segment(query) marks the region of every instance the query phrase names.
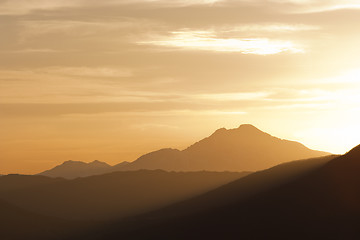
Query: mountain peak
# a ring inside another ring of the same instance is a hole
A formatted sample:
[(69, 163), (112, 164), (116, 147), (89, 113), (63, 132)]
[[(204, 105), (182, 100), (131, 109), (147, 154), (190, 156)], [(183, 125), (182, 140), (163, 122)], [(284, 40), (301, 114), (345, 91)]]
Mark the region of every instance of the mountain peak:
[(236, 129), (232, 129), (233, 132), (237, 134), (239, 134), (243, 136), (249, 136), (247, 137), (256, 136), (266, 136), (270, 137), (271, 135), (265, 132), (264, 132), (256, 127), (250, 124), (242, 124)]
[(264, 133), (264, 132), (254, 126), (250, 124), (241, 124), (238, 128), (232, 129), (221, 128), (216, 130), (212, 135), (216, 135), (223, 134), (227, 132), (242, 131), (240, 132), (249, 134), (260, 133)]
[(88, 164), (93, 165), (106, 166), (110, 166), (110, 165), (104, 162), (97, 160), (95, 160), (91, 162)]
[(238, 128), (239, 130), (248, 131), (255, 131), (262, 132), (261, 130), (250, 124), (241, 124)]
[(68, 161), (64, 161), (62, 165), (79, 164), (86, 164), (86, 163), (81, 161), (67, 160)]

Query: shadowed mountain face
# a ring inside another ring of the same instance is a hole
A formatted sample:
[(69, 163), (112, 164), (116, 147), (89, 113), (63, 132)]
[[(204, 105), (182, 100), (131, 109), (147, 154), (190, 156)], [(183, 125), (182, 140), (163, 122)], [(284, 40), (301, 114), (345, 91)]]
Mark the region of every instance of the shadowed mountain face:
[(236, 129), (227, 130), (224, 128), (218, 130), (208, 137), (196, 143), (182, 151), (174, 149), (164, 149), (144, 155), (135, 161), (119, 168), (119, 170), (152, 169), (160, 169), (178, 171), (194, 171), (198, 170), (221, 171), (254, 171), (267, 168), (285, 162), (295, 160), (328, 155), (328, 153), (311, 150), (299, 143), (280, 139), (263, 132), (251, 125), (245, 124)]
[(97, 161), (88, 164), (81, 162), (68, 161), (50, 170), (40, 173), (40, 175), (55, 177), (73, 178), (101, 174), (108, 172), (121, 171), (128, 171), (144, 169), (151, 170), (161, 169), (168, 171), (240, 171), (255, 171), (268, 168), (281, 163), (300, 159), (304, 159), (328, 155), (328, 153), (312, 150), (297, 142), (289, 141), (280, 139), (263, 132), (251, 125), (245, 124), (236, 129), (227, 130), (223, 128), (216, 131), (210, 136), (196, 143), (182, 151), (175, 149), (163, 149), (143, 155), (133, 162), (123, 162), (112, 167), (106, 164)]
[(84, 178), (79, 178), (74, 180), (54, 179), (42, 176), (7, 176), (0, 178), (0, 198), (6, 201), (29, 211), (35, 212), (42, 215), (53, 216), (66, 219), (91, 220), (100, 220), (116, 218), (120, 218), (137, 214), (163, 207), (167, 205), (193, 197), (213, 189), (247, 175), (247, 173), (234, 173), (226, 172), (222, 173), (210, 172), (199, 172), (183, 173), (167, 172), (160, 170), (153, 171), (145, 170), (140, 171), (122, 172), (117, 172)]
[[(170, 235), (172, 239), (238, 239), (261, 239), (360, 239), (360, 145), (346, 154), (331, 160), (325, 164), (310, 171), (306, 171), (294, 178), (289, 178), (254, 194), (243, 197), (244, 183), (261, 172), (252, 174), (199, 197), (152, 214), (142, 219), (142, 224), (138, 218), (136, 224), (130, 221), (124, 224), (123, 230), (116, 230), (112, 227), (105, 231), (112, 236), (120, 236), (129, 239), (141, 239), (145, 236), (149, 239), (167, 239)], [(211, 206), (200, 211), (194, 210), (196, 206), (210, 202)], [(153, 221), (146, 221), (149, 217)], [(262, 182), (267, 179), (263, 177)]]

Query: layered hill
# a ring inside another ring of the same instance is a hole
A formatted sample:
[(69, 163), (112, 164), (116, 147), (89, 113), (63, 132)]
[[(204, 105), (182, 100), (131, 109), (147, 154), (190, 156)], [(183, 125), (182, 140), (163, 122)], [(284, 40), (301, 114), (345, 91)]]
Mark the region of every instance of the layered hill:
[[(144, 170), (140, 171), (120, 172), (71, 180), (57, 179), (41, 176), (8, 175), (0, 178), (0, 204), (5, 199), (13, 205), (3, 204), (8, 207), (7, 215), (1, 220), (14, 219), (6, 223), (7, 230), (2, 233), (9, 239), (85, 239), (115, 239), (121, 237), (128, 239), (147, 239), (152, 236), (157, 237), (167, 236), (176, 239), (172, 234), (178, 230), (171, 225), (173, 220), (185, 219), (190, 216), (199, 217), (201, 213), (229, 205), (229, 202), (236, 202), (259, 194), (303, 176), (327, 163), (337, 156), (329, 156), (320, 158), (296, 161), (279, 165), (272, 168), (245, 176), (247, 173), (211, 173), (207, 172), (189, 173), (182, 173)], [(166, 206), (175, 202), (179, 203), (154, 212), (119, 222), (110, 220), (138, 214), (142, 212)], [(139, 235), (139, 231), (149, 235)], [(16, 232), (17, 228), (26, 230)], [(83, 221), (73, 221), (77, 219)]]
[[(149, 215), (135, 223), (133, 222), (123, 223), (124, 228), (120, 230), (114, 230), (114, 226), (106, 231), (105, 237), (121, 236), (130, 239), (141, 239), (145, 236), (150, 239), (166, 239), (170, 236), (174, 239), (298, 239), (360, 239), (360, 233), (360, 145), (343, 156), (337, 157), (324, 164), (303, 173), (294, 178), (288, 178), (262, 190), (244, 197), (244, 182), (254, 177), (255, 173), (199, 197)], [(210, 207), (202, 208), (199, 212), (196, 206), (210, 203)]]
[(65, 179), (59, 178), (52, 178), (44, 176), (21, 175), (17, 174), (8, 174), (10, 175), (2, 176), (0, 179), (0, 193), (9, 191), (26, 189), (29, 188), (48, 186), (49, 185), (60, 182), (65, 181)]
[(52, 216), (65, 219), (82, 220), (107, 220), (115, 218), (118, 219), (127, 216), (131, 216), (166, 206), (204, 193), (247, 175), (249, 173), (234, 173), (226, 172), (222, 173), (214, 172), (193, 172), (189, 173), (173, 172), (167, 172), (160, 170), (138, 170), (140, 171), (121, 172), (117, 172), (89, 177), (79, 178), (74, 180), (56, 179), (43, 176), (31, 176), (11, 175), (0, 178), (0, 198), (12, 204), (27, 210), (41, 215)]
[(121, 171), (130, 171), (143, 169), (152, 170), (160, 169), (168, 171), (240, 171), (255, 171), (265, 169), (276, 165), (285, 162), (322, 156), (329, 155), (329, 153), (312, 150), (297, 142), (280, 139), (272, 136), (264, 132), (249, 124), (244, 124), (238, 128), (228, 130), (224, 128), (217, 130), (210, 136), (194, 144), (182, 151), (169, 148), (160, 150), (143, 155), (133, 162), (123, 162), (112, 167), (104, 163), (97, 161), (88, 164), (82, 162), (68, 161), (50, 170), (40, 173), (40, 175), (55, 177), (73, 178), (101, 174), (108, 172)]

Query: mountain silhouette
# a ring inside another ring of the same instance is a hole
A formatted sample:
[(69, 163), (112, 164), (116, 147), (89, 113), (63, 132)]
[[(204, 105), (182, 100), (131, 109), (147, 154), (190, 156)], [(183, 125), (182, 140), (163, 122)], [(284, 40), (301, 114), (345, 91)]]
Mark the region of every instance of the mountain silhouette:
[(97, 161), (90, 163), (86, 163), (78, 161), (68, 161), (51, 169), (38, 174), (41, 175), (55, 177), (62, 177), (70, 179), (119, 171), (149, 170), (182, 171), (236, 171), (240, 172), (245, 171), (255, 171), (265, 169), (281, 163), (296, 160), (329, 155), (329, 153), (312, 150), (297, 142), (280, 139), (272, 136), (264, 132), (249, 124), (243, 124), (238, 128), (228, 130), (224, 128), (218, 129), (210, 136), (200, 141), (181, 151), (177, 149), (167, 148), (148, 153), (143, 155), (133, 162), (123, 162), (114, 166)]
[(118, 167), (117, 170), (157, 169), (161, 169), (171, 171), (197, 171), (201, 170), (216, 171), (255, 171), (268, 168), (283, 162), (329, 155), (329, 153), (311, 150), (297, 142), (280, 139), (272, 136), (264, 132), (249, 124), (243, 124), (239, 128), (228, 130), (224, 128), (219, 129), (210, 136), (194, 144), (182, 151), (175, 149), (164, 149), (149, 153), (142, 156), (136, 160), (124, 166)]
[(138, 170), (140, 171), (122, 172), (116, 172), (102, 175), (73, 179), (75, 180), (53, 179), (43, 176), (25, 176), (17, 175), (0, 178), (0, 198), (23, 209), (42, 215), (58, 217), (63, 219), (86, 220), (105, 220), (130, 216), (159, 208), (196, 196), (247, 175), (249, 173), (227, 172), (220, 173), (216, 172), (191, 172), (187, 173), (175, 172), (166, 172), (162, 170)]
[(41, 175), (51, 177), (61, 177), (69, 179), (71, 179), (79, 177), (87, 177), (87, 176), (103, 174), (109, 172), (111, 172), (112, 167), (106, 163), (105, 162), (101, 162), (97, 160), (93, 161), (94, 162), (87, 163), (79, 161), (75, 161), (69, 160), (70, 161), (65, 161), (64, 163), (53, 168), (40, 173), (37, 175)]
[[(244, 183), (258, 174), (265, 174), (267, 170), (252, 174), (198, 197), (137, 219), (122, 223), (123, 229), (118, 222), (116, 231), (113, 224), (103, 232), (105, 238), (117, 236), (127, 239), (168, 239), (169, 235), (173, 239), (240, 239), (291, 239), (360, 239), (360, 145), (346, 154), (335, 158), (323, 164), (302, 173), (294, 178), (283, 179), (276, 184), (244, 197)], [(210, 202), (210, 206), (198, 210), (196, 207)], [(265, 177), (260, 181), (264, 184)]]

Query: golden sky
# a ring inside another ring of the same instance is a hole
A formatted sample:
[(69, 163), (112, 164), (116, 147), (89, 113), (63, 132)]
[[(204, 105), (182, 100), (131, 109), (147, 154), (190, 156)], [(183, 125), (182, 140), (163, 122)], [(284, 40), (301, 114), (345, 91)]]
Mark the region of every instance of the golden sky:
[(37, 173), (69, 159), (89, 162), (98, 159), (112, 164), (134, 160), (144, 153), (164, 147), (183, 148), (204, 137), (221, 127), (234, 128), (243, 123), (250, 123), (271, 134), (283, 138), (299, 141), (312, 148), (341, 154), (360, 143), (360, 37), (360, 2), (352, 0), (163, 0), (0, 0), (0, 173)]

